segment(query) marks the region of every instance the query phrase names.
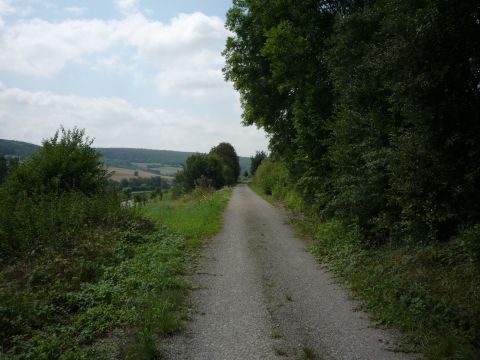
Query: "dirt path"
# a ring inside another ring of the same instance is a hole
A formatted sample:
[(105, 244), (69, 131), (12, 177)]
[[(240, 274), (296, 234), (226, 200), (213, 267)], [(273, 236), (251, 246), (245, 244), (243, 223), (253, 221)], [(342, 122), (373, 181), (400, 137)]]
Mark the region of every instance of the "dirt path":
[(357, 305), (348, 299), (345, 291), (335, 284), (331, 275), (322, 270), (308, 250), (306, 244), (295, 236), (285, 221), (285, 217), (275, 208), (263, 200), (245, 185), (239, 185), (235, 190), (224, 216), (224, 229), (208, 243), (191, 280), (196, 290), (192, 292), (196, 312), (185, 333), (170, 339), (165, 346), (166, 357), (170, 359), (202, 359), (241, 360), (290, 358), (297, 359), (410, 359), (414, 357), (389, 351), (392, 341), (391, 335), (385, 331), (373, 328), (365, 313), (353, 310)]

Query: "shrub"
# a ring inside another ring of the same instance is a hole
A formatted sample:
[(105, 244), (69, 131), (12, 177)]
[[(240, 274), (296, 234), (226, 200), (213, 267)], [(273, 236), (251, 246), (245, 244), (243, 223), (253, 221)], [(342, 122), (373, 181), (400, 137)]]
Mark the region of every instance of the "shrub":
[[(90, 140), (84, 137), (84, 131), (76, 129), (67, 131), (62, 128), (52, 139), (43, 142), (43, 147), (30, 158), (19, 164), (0, 187), (0, 268), (0, 319), (0, 352), (21, 353), (20, 358), (55, 358), (60, 350), (86, 340), (88, 334), (104, 331), (110, 315), (102, 309), (87, 322), (72, 323), (72, 316), (81, 310), (86, 304), (75, 297), (85, 285), (99, 281), (106, 264), (115, 260), (126, 247), (118, 246), (119, 234), (139, 218), (135, 210), (121, 208), (119, 195), (108, 183), (108, 176)], [(73, 354), (64, 354), (65, 358), (75, 358)], [(75, 340), (71, 339), (75, 331)], [(82, 332), (75, 330), (80, 327)]]
[(100, 227), (111, 227), (119, 223), (127, 212), (121, 210), (119, 200), (115, 191), (107, 187), (107, 174), (88, 138), (84, 139), (84, 131), (76, 129), (67, 131), (62, 128), (52, 139), (43, 142), (43, 147), (30, 158), (20, 164), (0, 188), (0, 229), (1, 239), (0, 246), (2, 262), (33, 252), (47, 252), (51, 250), (63, 252), (70, 251), (89, 239), (91, 230)]
[[(194, 154), (189, 157), (186, 162), (185, 169), (181, 172), (177, 173), (174, 183), (175, 192), (180, 194), (183, 192), (188, 192), (194, 189), (197, 181), (208, 181), (214, 187), (218, 189), (225, 185), (225, 165), (221, 157), (216, 154)], [(198, 180), (200, 179), (209, 179), (207, 180)]]
[(18, 193), (25, 192), (29, 195), (33, 193), (55, 193), (71, 191), (78, 191), (88, 195), (103, 191), (107, 183), (108, 175), (100, 158), (100, 154), (91, 147), (92, 140), (85, 136), (84, 130), (75, 129), (67, 130), (62, 128), (51, 139), (43, 141), (43, 146), (27, 160), (21, 163), (17, 169), (7, 181), (6, 188)]
[(273, 197), (284, 201), (286, 205), (296, 210), (301, 210), (303, 202), (300, 196), (296, 191), (290, 179), (289, 173), (284, 163), (280, 161), (274, 161), (271, 159), (264, 159), (256, 171), (254, 179), (254, 186), (258, 186), (262, 192), (268, 195), (272, 195)]
[(462, 231), (458, 237), (462, 250), (470, 259), (480, 270), (480, 224), (475, 225), (475, 226), (467, 228)]
[(250, 156), (251, 162), (250, 173), (253, 175), (255, 175), (255, 173), (258, 168), (262, 162), (264, 160), (267, 158), (267, 154), (265, 152), (261, 151), (257, 151), (255, 155), (251, 157)]

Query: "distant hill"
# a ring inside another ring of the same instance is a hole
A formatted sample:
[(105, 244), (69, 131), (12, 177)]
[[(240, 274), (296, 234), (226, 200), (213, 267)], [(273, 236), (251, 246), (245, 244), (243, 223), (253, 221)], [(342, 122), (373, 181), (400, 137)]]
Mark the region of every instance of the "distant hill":
[(40, 146), (29, 143), (19, 141), (11, 140), (6, 140), (0, 139), (0, 154), (11, 156), (16, 156), (22, 158), (28, 157), (29, 156), (40, 148)]
[(193, 154), (193, 152), (186, 152), (163, 150), (140, 149), (134, 148), (96, 148), (102, 154), (105, 159), (114, 159), (126, 161), (132, 163), (149, 163), (178, 164), (183, 164), (189, 156)]
[[(131, 148), (96, 148), (103, 156), (104, 160), (108, 165), (132, 169), (138, 168), (137, 163), (147, 163), (154, 164), (175, 165), (184, 164), (187, 158), (195, 152), (188, 152), (164, 150), (141, 149)], [(0, 139), (0, 153), (9, 156), (17, 156), (21, 158), (27, 157), (39, 149), (38, 145), (17, 141)], [(240, 165), (242, 173), (250, 168), (250, 158), (246, 157), (240, 157)]]

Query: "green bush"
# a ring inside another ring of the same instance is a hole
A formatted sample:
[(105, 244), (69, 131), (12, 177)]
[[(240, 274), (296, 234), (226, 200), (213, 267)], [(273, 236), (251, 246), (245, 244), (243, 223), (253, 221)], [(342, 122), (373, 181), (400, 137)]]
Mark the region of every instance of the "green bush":
[(303, 202), (302, 198), (295, 190), (291, 181), (289, 173), (284, 163), (279, 161), (274, 161), (270, 159), (266, 159), (261, 162), (254, 175), (253, 185), (259, 188), (265, 195), (271, 195), (275, 198), (284, 201), (286, 205), (298, 211), (302, 208)]
[(185, 169), (183, 170), (183, 174), (179, 174), (176, 178), (182, 180), (184, 188), (188, 192), (195, 188), (197, 180), (204, 177), (210, 181), (212, 186), (218, 189), (225, 185), (224, 170), (224, 165), (221, 157), (215, 154), (194, 154), (189, 157), (186, 162)]
[(240, 168), (239, 159), (234, 148), (231, 144), (223, 142), (216, 146), (212, 148), (209, 154), (215, 154), (219, 156), (223, 161), (223, 176), (225, 181), (225, 185), (230, 185), (235, 184), (240, 174)]
[[(179, 277), (188, 254), (188, 246), (217, 231), (221, 223), (221, 213), (228, 201), (229, 189), (216, 193), (195, 191), (190, 200), (184, 199), (171, 216), (160, 214), (173, 226), (155, 226), (152, 221), (141, 216), (142, 208), (123, 208), (119, 197), (114, 188), (109, 187), (103, 167), (82, 130), (63, 131), (47, 142), (35, 156), (21, 163), (17, 171), (10, 174), (0, 189), (0, 359), (83, 359), (116, 358), (147, 359), (158, 356), (158, 337), (179, 330), (183, 316), (181, 305), (188, 285)], [(163, 201), (156, 203), (162, 207), (172, 202)]]
[(463, 253), (480, 269), (480, 224), (474, 225), (476, 226), (466, 228), (459, 234), (458, 239)]
[[(82, 130), (75, 129), (70, 131), (62, 129), (51, 139), (43, 142), (43, 146), (30, 158), (19, 164), (0, 187), (0, 281), (3, 285), (0, 289), (0, 343), (1, 351), (17, 353), (22, 358), (54, 358), (71, 340), (75, 326), (67, 323), (81, 308), (82, 304), (71, 297), (89, 283), (95, 283), (101, 278), (104, 266), (113, 259), (119, 233), (140, 217), (133, 210), (122, 208), (116, 191), (108, 186), (107, 175), (96, 152)], [(97, 327), (93, 318), (91, 327)]]
[(10, 174), (0, 188), (0, 196), (3, 200), (0, 204), (0, 262), (7, 262), (31, 253), (43, 254), (51, 251), (67, 253), (81, 246), (90, 236), (92, 229), (114, 227), (123, 222), (128, 212), (122, 210), (116, 192), (108, 187), (107, 174), (99, 159), (99, 155), (91, 146), (91, 141), (84, 137), (84, 131), (76, 129), (69, 131), (62, 129), (52, 139), (44, 141), (42, 147), (28, 159), (21, 163), (15, 171)]
[(41, 149), (22, 163), (7, 181), (6, 188), (13, 192), (25, 192), (29, 195), (36, 193), (58, 193), (70, 191), (78, 191), (85, 194), (94, 194), (103, 190), (107, 183), (108, 175), (100, 159), (101, 155), (91, 146), (92, 142), (89, 138), (85, 137), (84, 130), (75, 129), (71, 130), (62, 129), (50, 139), (43, 141)]
[[(131, 210), (120, 208), (120, 201), (114, 192), (107, 191), (92, 197), (79, 192), (69, 192), (54, 194), (37, 194), (29, 196), (24, 193), (20, 193), (14, 198), (7, 193), (0, 207), (0, 234), (2, 234), (0, 245), (1, 261), (6, 263), (33, 253), (39, 255), (51, 252), (67, 254), (88, 244), (97, 229), (111, 229), (122, 225), (131, 215)], [(0, 188), (0, 197), (5, 193)]]
[(257, 151), (254, 156), (250, 157), (251, 163), (250, 169), (250, 173), (252, 176), (255, 175), (255, 172), (262, 162), (264, 160), (267, 158), (267, 154), (263, 151)]
[(289, 180), (288, 171), (285, 166), (283, 162), (275, 162), (269, 159), (263, 161), (261, 165), (257, 170), (255, 178), (255, 184), (259, 186), (264, 193), (268, 195), (272, 195), (277, 197), (281, 197), (281, 193), (286, 189), (289, 184)]

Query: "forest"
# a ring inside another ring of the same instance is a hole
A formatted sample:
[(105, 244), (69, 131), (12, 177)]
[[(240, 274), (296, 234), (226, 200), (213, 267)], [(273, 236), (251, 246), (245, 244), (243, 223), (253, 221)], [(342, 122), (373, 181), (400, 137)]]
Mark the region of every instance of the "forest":
[[(332, 241), (317, 247), (319, 257), (332, 260), (351, 288), (356, 286), (384, 322), (397, 325), (413, 337), (416, 346), (433, 358), (470, 358), (465, 355), (469, 346), (480, 347), (479, 307), (480, 223), (480, 3), (474, 0), (404, 1), (376, 0), (315, 1), (280, 1), (236, 0), (227, 15), (227, 28), (233, 33), (226, 43), (224, 75), (241, 94), (243, 124), (262, 127), (269, 134), (271, 155), (257, 170), (255, 182), (265, 194), (272, 194), (314, 218), (309, 225), (313, 232)], [(374, 280), (384, 293), (375, 296)], [(398, 273), (406, 274), (399, 281)]]
[(227, 26), (236, 35), (228, 40), (224, 53), (227, 59), (224, 75), (235, 84), (242, 97), (244, 123), (263, 127), (271, 137), (270, 144), (273, 156), (284, 161), (304, 201), (326, 217), (339, 217), (357, 226), (366, 244), (374, 245), (392, 241), (446, 241), (459, 231), (475, 226), (480, 220), (480, 39), (479, 5), (477, 1), (444, 1), (278, 1), (266, 3), (259, 1), (237, 1), (228, 14)]

